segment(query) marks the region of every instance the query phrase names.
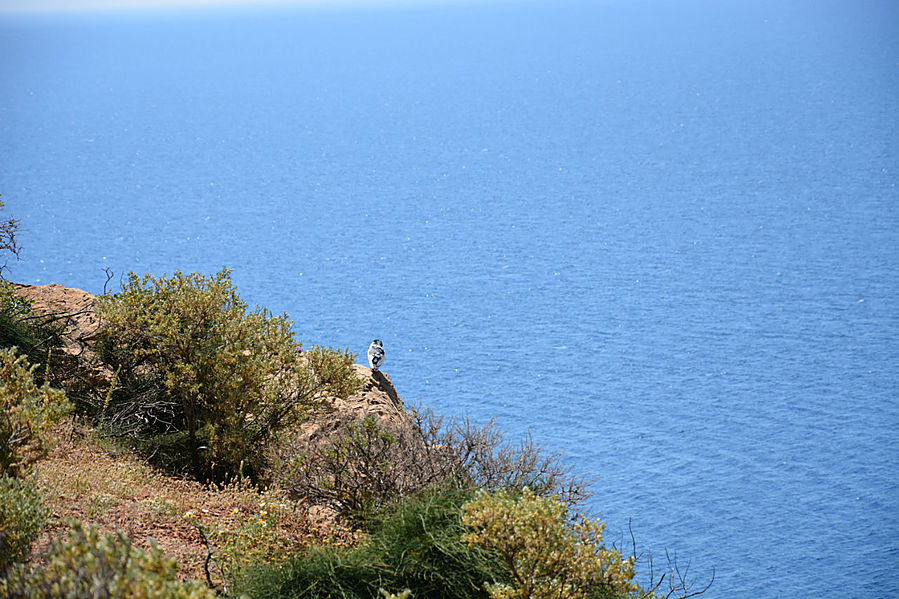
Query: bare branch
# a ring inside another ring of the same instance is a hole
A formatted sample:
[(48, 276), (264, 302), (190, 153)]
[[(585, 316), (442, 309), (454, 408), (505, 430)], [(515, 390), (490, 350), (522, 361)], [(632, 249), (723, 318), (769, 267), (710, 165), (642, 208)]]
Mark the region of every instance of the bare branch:
[(108, 291), (107, 287), (110, 281), (113, 279), (114, 275), (113, 271), (108, 266), (103, 269), (106, 276), (106, 280), (103, 286), (103, 295), (107, 295)]
[[(206, 548), (207, 554), (204, 563), (204, 571), (208, 587), (217, 592), (228, 595), (228, 587), (229, 573), (227, 567), (215, 557), (217, 549), (208, 536), (202, 526), (199, 522), (194, 521), (193, 523), (200, 535), (202, 543)], [(210, 570), (210, 565), (218, 570), (222, 585), (221, 590), (214, 584)]]

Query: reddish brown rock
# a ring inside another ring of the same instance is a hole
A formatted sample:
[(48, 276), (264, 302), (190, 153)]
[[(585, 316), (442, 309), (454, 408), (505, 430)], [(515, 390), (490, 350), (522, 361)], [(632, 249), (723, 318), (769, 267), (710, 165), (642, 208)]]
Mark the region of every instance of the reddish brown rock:
[(100, 325), (99, 319), (94, 309), (94, 296), (80, 289), (70, 288), (57, 284), (38, 286), (19, 284), (15, 284), (16, 289), (19, 296), (32, 302), (32, 312), (36, 314), (43, 314), (57, 318), (66, 324), (66, 334), (69, 339), (68, 349), (73, 351), (81, 349), (86, 339), (96, 332)]

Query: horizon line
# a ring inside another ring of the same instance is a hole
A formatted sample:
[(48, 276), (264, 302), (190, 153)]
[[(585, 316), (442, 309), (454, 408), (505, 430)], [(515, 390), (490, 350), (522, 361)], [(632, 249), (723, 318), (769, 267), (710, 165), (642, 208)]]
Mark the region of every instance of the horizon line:
[(388, 7), (463, 4), (484, 4), (507, 3), (515, 0), (29, 0), (25, 2), (18, 0), (0, 0), (0, 14), (42, 14), (55, 13), (120, 12), (151, 10), (191, 10), (209, 8), (254, 8), (287, 7), (344, 8), (379, 6)]

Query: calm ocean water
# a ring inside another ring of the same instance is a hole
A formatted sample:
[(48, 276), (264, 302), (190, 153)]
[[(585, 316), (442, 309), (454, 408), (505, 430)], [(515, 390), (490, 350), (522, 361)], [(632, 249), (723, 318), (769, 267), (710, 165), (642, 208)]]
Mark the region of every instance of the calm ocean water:
[(718, 569), (709, 597), (899, 597), (899, 147), (899, 5), (889, 0), (516, 2), (412, 8), (0, 17), (0, 191), (10, 213), (23, 221), (23, 260), (10, 269), (12, 280), (39, 284), (57, 282), (99, 293), (107, 266), (117, 272), (215, 271), (229, 265), (245, 300), (289, 313), (303, 342), (350, 347), (362, 355), (373, 337), (385, 340), (387, 371), (408, 403), (422, 402), (450, 414), (497, 420), (516, 436), (525, 430), (599, 480), (591, 506), (618, 535), (631, 518), (639, 549), (663, 555), (668, 547), (702, 579)]

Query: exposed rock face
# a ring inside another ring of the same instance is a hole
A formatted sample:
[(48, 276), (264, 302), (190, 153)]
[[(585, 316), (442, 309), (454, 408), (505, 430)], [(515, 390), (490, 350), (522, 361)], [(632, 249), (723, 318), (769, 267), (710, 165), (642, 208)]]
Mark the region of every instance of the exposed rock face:
[(67, 350), (72, 351), (80, 351), (83, 347), (85, 340), (99, 329), (100, 323), (99, 318), (94, 310), (94, 296), (80, 289), (70, 288), (57, 284), (38, 286), (19, 284), (15, 284), (19, 296), (32, 301), (32, 310), (36, 314), (58, 315), (67, 325), (66, 333), (69, 340)]
[(346, 399), (334, 398), (328, 401), (326, 410), (314, 416), (300, 428), (303, 434), (309, 441), (315, 441), (323, 436), (326, 437), (339, 427), (341, 422), (360, 420), (367, 416), (373, 416), (380, 420), (395, 422), (406, 422), (407, 418), (402, 400), (398, 395), (388, 376), (380, 371), (373, 371), (367, 367), (357, 364), (353, 365), (355, 373), (364, 381), (361, 390)]

